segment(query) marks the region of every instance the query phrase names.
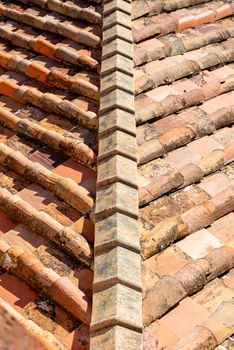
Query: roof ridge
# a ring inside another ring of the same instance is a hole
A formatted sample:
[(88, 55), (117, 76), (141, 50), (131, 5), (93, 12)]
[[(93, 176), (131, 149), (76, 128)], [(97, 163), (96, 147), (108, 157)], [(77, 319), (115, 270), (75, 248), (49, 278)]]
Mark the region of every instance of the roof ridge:
[(136, 133), (134, 101), (133, 72), (133, 60), (131, 20), (131, 0), (103, 0), (103, 50), (101, 74), (99, 132), (100, 137), (99, 142), (97, 192), (95, 218), (95, 245), (93, 295), (93, 305), (91, 325), (91, 337), (90, 350), (142, 349), (142, 309), (141, 266), (139, 251), (137, 191), (136, 166)]

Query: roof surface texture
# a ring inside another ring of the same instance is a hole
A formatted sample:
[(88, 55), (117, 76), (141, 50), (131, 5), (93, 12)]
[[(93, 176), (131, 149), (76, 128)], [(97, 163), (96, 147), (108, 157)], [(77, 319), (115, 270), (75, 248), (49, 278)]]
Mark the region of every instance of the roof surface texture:
[(144, 350), (159, 349), (187, 350), (194, 349), (233, 349), (233, 338), (228, 339), (234, 332), (234, 216), (233, 212), (234, 206), (234, 130), (233, 126), (234, 114), (234, 64), (234, 42), (233, 1), (172, 0), (156, 1), (136, 1), (132, 3), (135, 74), (135, 104), (137, 128), (140, 220), (143, 290)]
[(0, 0), (0, 350), (204, 350), (234, 350), (234, 207), (234, 2), (210, 0), (20, 0), (8, 1)]
[[(101, 52), (101, 9), (99, 5), (80, 1), (41, 1), (1, 1), (0, 6), (0, 126), (1, 130), (0, 141), (0, 265), (1, 269), (0, 282), (0, 313), (3, 317), (0, 323), (4, 323), (4, 310), (8, 310), (18, 321), (19, 327), (26, 326), (30, 331), (29, 337), (30, 341), (40, 344), (42, 349), (89, 349), (89, 325), (91, 317), (92, 279), (94, 224), (92, 218), (95, 197), (98, 113), (99, 99), (99, 71)], [(11, 334), (17, 340), (6, 339), (6, 329), (1, 327), (0, 349), (19, 349), (18, 337), (22, 336), (20, 329)], [(27, 345), (23, 342), (21, 349), (38, 349), (33, 345)], [(6, 303), (10, 304), (15, 310), (11, 311)]]

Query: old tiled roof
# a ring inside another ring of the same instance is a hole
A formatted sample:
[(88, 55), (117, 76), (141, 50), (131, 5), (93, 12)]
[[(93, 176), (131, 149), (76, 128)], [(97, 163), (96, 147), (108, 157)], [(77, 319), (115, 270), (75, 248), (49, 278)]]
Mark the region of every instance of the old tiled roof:
[(171, 0), (153, 1), (134, 0), (133, 5), (133, 25), (135, 73), (135, 101), (137, 130), (140, 222), (143, 288), (143, 311), (144, 333), (143, 346), (144, 350), (161, 349), (185, 350), (216, 349), (233, 349), (233, 341), (231, 337), (234, 332), (234, 230), (234, 164), (234, 99), (233, 86), (234, 80), (233, 1), (175, 1)]
[(234, 4), (232, 0), (7, 0), (1, 0), (0, 5), (0, 350), (42, 349), (53, 350), (229, 350), (234, 348), (234, 61)]
[[(93, 216), (95, 197), (98, 116), (99, 101), (99, 77), (101, 50), (101, 7), (96, 2), (48, 0), (1, 1), (0, 6), (0, 177), (0, 299), (0, 348), (12, 350), (20, 347), (17, 339), (22, 338), (23, 344), (20, 349), (74, 349), (88, 350), (89, 346), (89, 326), (91, 314), (94, 227)], [(10, 338), (11, 326), (14, 330)]]

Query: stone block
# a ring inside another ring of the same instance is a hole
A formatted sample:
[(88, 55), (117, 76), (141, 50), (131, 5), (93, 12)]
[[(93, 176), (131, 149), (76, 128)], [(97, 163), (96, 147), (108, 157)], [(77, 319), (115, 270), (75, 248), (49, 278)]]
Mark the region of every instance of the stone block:
[(97, 186), (99, 187), (113, 183), (117, 181), (128, 185), (135, 188), (138, 188), (137, 181), (137, 163), (134, 161), (120, 155), (115, 155), (115, 156), (103, 160), (99, 162), (98, 167)]
[(131, 29), (131, 19), (129, 15), (117, 9), (110, 13), (104, 16), (103, 30), (106, 30), (104, 29), (112, 27), (118, 24), (126, 27), (127, 28)]
[(117, 130), (111, 134), (105, 136), (99, 140), (99, 160), (112, 156), (119, 154), (133, 160), (136, 160), (136, 140), (134, 136), (125, 133), (121, 131)]
[(126, 350), (142, 350), (142, 336), (140, 333), (118, 326), (113, 327), (109, 328), (91, 334), (90, 344), (91, 350), (119, 350), (117, 349)]
[(124, 56), (117, 53), (109, 58), (102, 61), (101, 76), (103, 76), (112, 72), (118, 70), (127, 74), (131, 76), (133, 76), (133, 61), (130, 59)]
[(115, 26), (108, 28), (103, 31), (103, 39), (102, 44), (104, 45), (112, 40), (116, 38), (119, 38), (127, 42), (132, 43), (132, 32), (130, 28), (127, 28), (120, 25), (115, 25)]
[(112, 0), (107, 3), (104, 4), (104, 16), (109, 14), (117, 10), (119, 10), (127, 14), (131, 15), (131, 4), (129, 1), (121, 0)]
[(131, 251), (140, 252), (140, 247), (138, 233), (138, 221), (135, 219), (127, 216), (120, 213), (116, 213), (100, 221), (96, 221), (95, 244), (95, 253), (118, 246), (121, 246), (133, 250)]
[(134, 108), (134, 95), (131, 93), (121, 90), (118, 87), (114, 90), (109, 92), (101, 98), (100, 105), (100, 112), (103, 113), (116, 108), (119, 108), (131, 113), (134, 114), (135, 109)]
[(99, 117), (99, 135), (101, 135), (101, 137), (105, 134), (109, 133), (113, 133), (115, 131), (119, 130), (132, 135), (135, 136), (136, 134), (136, 127), (135, 116), (132, 114), (128, 112), (124, 111), (120, 109), (115, 109), (115, 110), (107, 112)]
[(119, 283), (136, 290), (141, 291), (141, 258), (139, 254), (122, 247), (115, 247), (107, 251), (102, 252), (96, 254), (95, 258), (94, 269), (94, 283), (93, 281), (94, 291), (95, 291), (112, 286)]
[(124, 91), (129, 93), (133, 95), (134, 93), (133, 78), (130, 76), (124, 73), (119, 71), (115, 71), (105, 76), (101, 79), (101, 89), (100, 87), (101, 96), (106, 94), (116, 89), (116, 88)]
[(120, 284), (114, 286), (104, 290), (99, 291), (94, 293), (93, 298), (93, 305), (91, 327), (91, 332), (99, 330), (105, 328), (115, 326), (121, 326), (140, 332), (142, 331), (142, 297), (141, 292), (132, 289)]
[(133, 55), (133, 47), (132, 43), (130, 43), (117, 37), (116, 38), (112, 40), (105, 43), (102, 48), (102, 60), (104, 60), (113, 55), (118, 54), (125, 56), (130, 59), (132, 59)]
[(96, 207), (96, 212), (95, 214), (97, 219), (104, 217), (113, 213), (119, 212), (130, 216), (134, 218), (138, 218), (138, 193), (137, 189), (132, 188), (124, 184), (118, 182), (97, 190)]

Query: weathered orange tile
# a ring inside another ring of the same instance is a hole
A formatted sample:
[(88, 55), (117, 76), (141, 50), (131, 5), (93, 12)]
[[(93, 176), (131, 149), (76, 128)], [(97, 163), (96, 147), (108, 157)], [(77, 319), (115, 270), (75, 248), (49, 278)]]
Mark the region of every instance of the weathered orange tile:
[(173, 245), (172, 246), (166, 249), (162, 252), (146, 260), (144, 263), (145, 266), (150, 269), (155, 273), (156, 273), (161, 276), (166, 275), (172, 275), (174, 274), (187, 263), (192, 259), (179, 248)]
[(187, 164), (194, 163), (198, 161), (201, 157), (198, 151), (189, 149), (188, 147), (181, 147), (169, 153), (168, 154), (165, 158), (165, 160), (171, 164), (173, 166), (179, 169), (183, 167)]
[(160, 48), (164, 46), (165, 46), (160, 40), (153, 38), (154, 39), (150, 39), (142, 42), (138, 44), (138, 46), (146, 50), (152, 50), (154, 48)]
[(91, 298), (92, 298), (92, 290), (93, 276), (93, 272), (87, 269), (87, 268), (80, 267), (76, 269), (75, 270), (70, 277), (70, 278), (77, 287), (81, 290)]
[(218, 96), (207, 101), (200, 106), (200, 108), (204, 110), (207, 114), (209, 114), (213, 113), (222, 108), (231, 106), (233, 103), (233, 99), (234, 93), (232, 92), (233, 93), (229, 93)]
[(179, 117), (175, 115), (171, 115), (154, 122), (153, 124), (156, 129), (156, 131), (162, 134), (167, 132), (171, 129), (181, 127), (187, 126), (186, 125), (185, 121), (181, 118), (177, 118)]
[(203, 323), (209, 316), (208, 311), (193, 300), (188, 297), (182, 301), (172, 310), (167, 314), (161, 318), (160, 322), (167, 327), (174, 333), (175, 333), (178, 338), (181, 338), (187, 335), (194, 327)]
[(144, 345), (144, 350), (151, 350), (155, 349), (155, 344), (157, 347), (157, 349), (162, 349), (167, 346), (171, 346), (176, 343), (176, 342), (179, 338), (176, 335), (171, 329), (167, 327), (159, 320), (159, 321), (154, 322), (149, 326), (145, 328), (143, 333)]
[(6, 301), (12, 306), (19, 312), (21, 312), (23, 307), (25, 307), (29, 302), (33, 300), (36, 294), (32, 289), (30, 289), (28, 285), (18, 278), (12, 275), (7, 274), (9, 273), (5, 273), (1, 275), (0, 276), (0, 297)]
[(206, 229), (202, 229), (202, 230), (196, 232), (186, 237), (180, 241), (176, 243), (177, 248), (178, 247), (191, 257), (191, 258), (196, 259), (201, 258), (208, 254), (208, 253), (214, 249), (222, 246), (223, 244), (212, 234)]
[(234, 290), (230, 288), (225, 283), (225, 281), (217, 278), (209, 283), (199, 292), (195, 294), (192, 298), (194, 301), (198, 303), (211, 314), (214, 313), (217, 309), (223, 302), (231, 300), (234, 296)]
[(234, 161), (234, 142), (231, 143), (225, 146), (224, 151), (224, 164), (228, 164)]
[(234, 291), (234, 269), (230, 270), (222, 279), (223, 283), (230, 288), (232, 288)]
[(91, 178), (94, 178), (94, 182), (96, 178), (96, 174), (93, 170), (86, 167), (79, 163), (74, 161), (71, 159), (69, 159), (59, 166), (52, 171), (55, 173), (61, 175), (65, 177), (68, 177), (74, 180), (75, 182), (80, 183)]
[(214, 222), (211, 226), (207, 228), (209, 232), (210, 232), (220, 240), (223, 244), (227, 244), (229, 242), (234, 241), (234, 213), (230, 213), (227, 215), (222, 217)]
[(144, 300), (145, 298), (149, 292), (155, 285), (159, 280), (160, 277), (150, 269), (143, 263), (142, 262), (141, 269), (142, 288), (142, 296)]
[(195, 26), (196, 20), (194, 15), (188, 15), (188, 16), (180, 18), (179, 20), (178, 31), (182, 31), (188, 28)]
[(234, 69), (233, 69), (229, 66), (223, 66), (225, 67), (221, 67), (210, 72), (210, 75), (218, 78), (222, 81), (231, 75), (234, 74)]
[(40, 81), (41, 82), (45, 82), (46, 80), (47, 75), (49, 74), (50, 70), (44, 67), (36, 62), (31, 62), (27, 68), (26, 73), (26, 74), (31, 77), (35, 79)]
[(170, 95), (179, 95), (179, 92), (174, 89), (173, 86), (174, 85), (169, 86), (165, 85), (167, 86), (161, 86), (146, 93), (147, 96), (159, 102)]
[(207, 10), (195, 16), (195, 26), (198, 26), (203, 24), (212, 22), (214, 19), (215, 15), (214, 11), (210, 10)]
[(42, 293), (37, 295), (36, 299), (28, 304), (23, 310), (23, 316), (26, 318), (31, 320), (44, 330), (51, 332), (58, 340), (63, 341), (74, 329), (77, 325), (78, 327), (79, 321), (74, 318), (71, 314), (62, 309), (58, 306), (53, 304), (50, 299), (46, 296), (47, 295)]
[(193, 82), (193, 81), (189, 79), (185, 79), (185, 80), (181, 82), (177, 82), (173, 84), (172, 85), (173, 89), (175, 89), (178, 93), (182, 95), (183, 94), (186, 92), (194, 90), (199, 88), (199, 86)]
[(29, 349), (38, 350), (46, 349), (42, 344), (41, 340), (40, 335), (35, 336), (35, 334), (27, 329), (27, 327), (18, 320), (12, 315), (12, 311), (8, 312), (8, 307), (6, 306), (7, 311), (6, 313), (5, 308), (1, 308), (0, 313), (0, 322), (1, 326), (0, 331), (0, 349), (21, 350)]
[(155, 72), (160, 71), (164, 69), (167, 69), (168, 67), (167, 63), (163, 60), (160, 61), (158, 60), (151, 62), (145, 65), (145, 69), (146, 73), (151, 75), (152, 74), (157, 73)]
[(204, 157), (210, 154), (212, 151), (220, 149), (222, 150), (223, 148), (223, 146), (210, 137), (206, 136), (192, 142), (187, 146), (189, 150), (194, 152), (199, 153), (200, 157)]
[(233, 13), (232, 7), (228, 4), (224, 4), (224, 5), (217, 8), (215, 12), (215, 20), (217, 20), (225, 17), (228, 16), (232, 15)]
[(94, 223), (92, 220), (88, 219), (87, 219), (83, 216), (81, 216), (77, 221), (72, 224), (72, 227), (84, 236), (88, 241), (93, 242), (94, 240)]
[(32, 47), (35, 51), (39, 52), (44, 55), (45, 55), (54, 59), (54, 54), (57, 48), (57, 47), (48, 41), (41, 39), (37, 39), (33, 45)]
[(216, 196), (216, 195), (225, 190), (232, 184), (231, 180), (224, 174), (219, 173), (208, 177), (204, 178), (198, 186), (212, 197)]
[(17, 88), (17, 86), (13, 81), (9, 80), (3, 80), (1, 81), (0, 82), (0, 93), (13, 98), (13, 96)]
[(49, 148), (43, 147), (43, 149), (40, 149), (34, 152), (30, 155), (29, 159), (35, 162), (38, 162), (45, 167), (50, 170), (54, 169), (54, 168), (59, 166), (62, 162), (64, 162), (67, 157), (63, 154), (61, 152), (59, 153), (55, 151), (51, 152), (51, 151)]

